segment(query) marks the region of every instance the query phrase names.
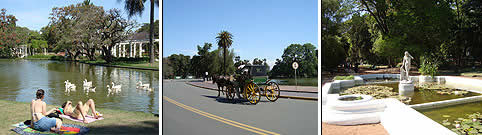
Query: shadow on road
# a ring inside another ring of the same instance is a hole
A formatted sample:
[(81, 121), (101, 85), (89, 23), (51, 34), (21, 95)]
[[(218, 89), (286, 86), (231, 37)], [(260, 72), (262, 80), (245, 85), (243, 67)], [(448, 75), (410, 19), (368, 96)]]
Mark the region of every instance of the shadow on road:
[(205, 82), (202, 80), (190, 80), (192, 81), (188, 81), (191, 82)]
[[(203, 95), (202, 96), (214, 99), (219, 102), (222, 103), (240, 104), (241, 105), (254, 105), (250, 103), (249, 102), (249, 101), (245, 99), (242, 99), (236, 98), (232, 101), (229, 100), (225, 98), (225, 95), (224, 98), (222, 94), (220, 97), (215, 96)], [(261, 100), (258, 102), (268, 102), (270, 101), (265, 101)]]

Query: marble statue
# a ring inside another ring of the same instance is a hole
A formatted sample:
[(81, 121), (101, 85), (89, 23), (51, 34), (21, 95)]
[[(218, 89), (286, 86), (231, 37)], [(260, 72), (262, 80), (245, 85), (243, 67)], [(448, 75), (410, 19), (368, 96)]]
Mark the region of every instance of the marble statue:
[(406, 51), (404, 52), (405, 56), (403, 58), (402, 64), (400, 68), (400, 82), (403, 83), (410, 83), (412, 82), (409, 75), (410, 67), (411, 63), (411, 59), (413, 59), (413, 57)]

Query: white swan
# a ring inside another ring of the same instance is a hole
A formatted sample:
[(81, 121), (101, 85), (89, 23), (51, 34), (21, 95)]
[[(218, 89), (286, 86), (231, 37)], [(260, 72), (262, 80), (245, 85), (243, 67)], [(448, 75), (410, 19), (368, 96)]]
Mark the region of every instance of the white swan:
[(117, 93), (121, 91), (121, 89), (122, 85), (118, 84), (120, 85), (115, 85), (113, 81), (112, 83), (112, 89)]
[(94, 87), (89, 90), (92, 92), (96, 92), (95, 89), (96, 91), (96, 87)]
[(107, 86), (108, 94), (107, 93), (108, 98), (110, 94), (111, 96), (112, 90), (108, 84)]
[(113, 81), (112, 83), (112, 87), (109, 85), (107, 85), (108, 94), (106, 95), (108, 96), (119, 93), (121, 91), (121, 87), (123, 86), (119, 85), (115, 85)]
[(135, 88), (149, 91), (152, 91), (152, 88), (150, 88), (150, 84), (143, 84), (140, 80), (136, 85), (138, 86)]
[(84, 89), (91, 88), (92, 86), (92, 81), (88, 82), (86, 78), (83, 82), (83, 85)]
[(66, 88), (65, 92), (75, 91), (76, 87), (75, 85), (69, 82), (69, 80), (67, 80), (63, 83), (65, 83), (65, 90)]

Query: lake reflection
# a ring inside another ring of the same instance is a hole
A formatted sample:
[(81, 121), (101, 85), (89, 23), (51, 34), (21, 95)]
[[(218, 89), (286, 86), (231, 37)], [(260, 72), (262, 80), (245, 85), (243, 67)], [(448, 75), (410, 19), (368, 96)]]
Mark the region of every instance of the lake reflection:
[[(51, 104), (60, 106), (64, 101), (71, 100), (75, 104), (79, 101), (85, 102), (89, 99), (93, 99), (96, 103), (96, 107), (100, 108), (119, 109), (130, 111), (136, 111), (149, 112), (159, 114), (158, 102), (159, 100), (158, 94), (159, 90), (159, 71), (142, 70), (96, 66), (85, 64), (70, 62), (39, 60), (18, 60), (0, 59), (0, 100), (6, 100), (24, 102), (30, 102), (35, 96), (36, 90), (40, 88), (46, 90), (46, 95), (44, 100), (47, 104)], [(122, 91), (114, 96), (107, 96), (107, 89), (106, 85), (111, 85), (111, 82), (122, 85)], [(91, 80), (97, 92), (86, 94), (83, 89), (83, 79)], [(145, 84), (149, 84), (154, 91), (150, 92), (136, 89), (136, 82), (141, 81)], [(65, 82), (67, 80), (76, 85), (76, 90), (69, 93), (65, 93)]]

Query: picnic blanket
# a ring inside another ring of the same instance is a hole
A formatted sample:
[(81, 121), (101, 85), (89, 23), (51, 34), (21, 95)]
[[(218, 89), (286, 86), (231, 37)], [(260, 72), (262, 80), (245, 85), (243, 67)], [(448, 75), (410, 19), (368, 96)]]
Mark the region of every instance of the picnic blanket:
[[(97, 120), (102, 120), (105, 118), (103, 117), (98, 118), (100, 119), (95, 119), (94, 116), (86, 115), (85, 118), (89, 124), (90, 123), (93, 122)], [(69, 116), (70, 115), (65, 115), (61, 114), (60, 117), (68, 119), (74, 121), (82, 123), (85, 121)]]
[[(83, 120), (81, 120), (76, 118), (70, 117), (72, 116), (65, 115), (61, 114), (63, 115), (60, 115), (60, 117), (74, 121), (83, 123)], [(85, 116), (88, 123), (94, 122), (94, 121), (98, 120), (102, 120), (105, 118), (101, 117), (99, 119), (95, 119), (93, 116), (87, 115)]]
[[(23, 122), (20, 123), (12, 125), (13, 126), (17, 127), (11, 130), (19, 134), (24, 135), (56, 135), (55, 133), (48, 131), (43, 132), (33, 129), (28, 126), (23, 124)], [(89, 128), (78, 125), (68, 124), (62, 124), (61, 131), (64, 131), (64, 135), (83, 135), (88, 133), (89, 132)]]

